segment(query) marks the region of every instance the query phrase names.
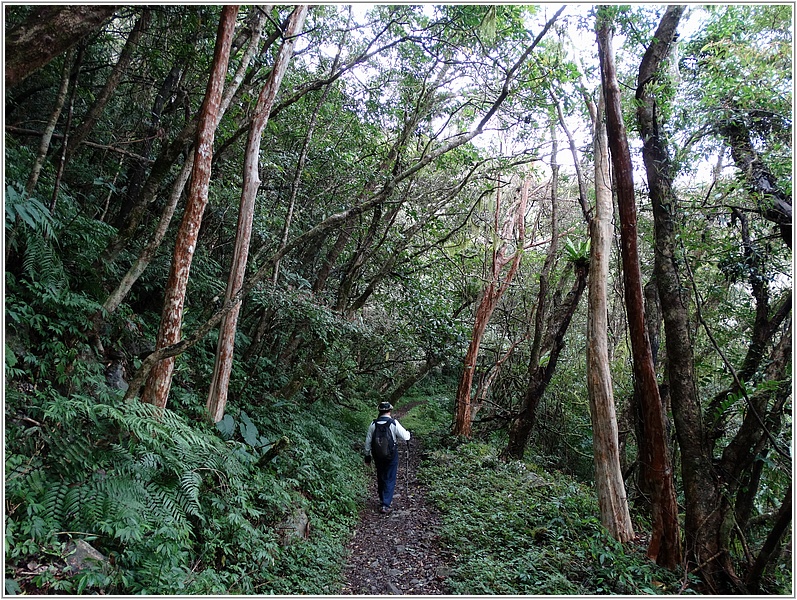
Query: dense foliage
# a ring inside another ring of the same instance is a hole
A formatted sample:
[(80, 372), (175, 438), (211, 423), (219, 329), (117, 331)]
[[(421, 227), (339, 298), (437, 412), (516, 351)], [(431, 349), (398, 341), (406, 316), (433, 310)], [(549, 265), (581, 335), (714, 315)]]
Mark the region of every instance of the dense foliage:
[[(211, 424), (205, 408), (217, 350), (217, 326), (180, 349), (165, 410), (140, 401), (130, 383), (156, 347), (176, 235), (185, 205), (186, 172), (214, 53), (220, 6), (128, 6), (95, 18), (75, 7), (6, 6), (7, 60), (15, 65), (35, 50), (43, 63), (5, 89), (5, 537), (7, 593), (219, 594), (325, 594), (338, 592), (345, 545), (366, 489), (358, 450), (377, 401), (421, 400), (404, 424), (427, 445), (426, 481), (444, 518), (443, 541), (454, 557), (449, 586), (457, 593), (543, 594), (733, 592), (791, 593), (791, 347), (792, 7), (782, 5), (691, 6), (664, 73), (650, 83), (663, 133), (672, 148), (676, 253), (700, 407), (696, 425), (723, 505), (721, 587), (704, 587), (693, 563), (684, 571), (665, 572), (644, 557), (651, 508), (639, 481), (638, 425), (619, 258), (615, 248), (608, 280), (609, 352), (620, 437), (620, 456), (638, 540), (622, 546), (602, 530), (592, 484), (595, 476), (585, 363), (587, 306), (573, 294), (590, 254), (588, 220), (594, 199), (592, 125), (584, 100), (598, 101), (594, 10), (522, 5), (313, 5), (263, 134), (253, 230), (225, 417)], [(181, 328), (187, 339), (220, 314), (234, 253), (247, 134), (258, 94), (266, 83), (292, 6), (240, 7), (226, 83), (235, 92), (216, 129), (208, 197), (193, 256)], [(473, 376), (473, 440), (449, 438), (457, 381), (498, 249), (523, 252), (519, 268), (486, 325)], [(649, 5), (606, 9), (617, 26), (621, 86), (631, 90), (663, 8)], [(655, 293), (646, 298), (649, 334), (665, 409), (679, 505), (686, 512), (684, 444), (672, 420), (666, 345)], [(654, 220), (643, 176), (635, 175), (642, 276), (654, 291)], [(503, 460), (511, 429), (531, 388), (539, 391), (522, 460)], [(524, 240), (516, 240), (510, 216), (524, 182), (530, 183)], [(622, 98), (636, 169), (642, 171), (634, 99), (631, 93)], [(84, 23), (85, 29), (40, 32), (60, 14)], [(96, 559), (68, 566), (88, 546)], [(24, 31), (38, 31), (39, 37), (18, 43)]]
[[(361, 437), (362, 419), (339, 407), (323, 405), (311, 412), (265, 396), (247, 412), (230, 413), (217, 427), (202, 424), (167, 410), (160, 414), (149, 404), (120, 404), (118, 396), (98, 391), (106, 387), (103, 381), (84, 373), (80, 379), (95, 389), (74, 390), (66, 397), (51, 389), (7, 392), (6, 530), (7, 592), (184, 594), (327, 593), (336, 591), (344, 546), (364, 490), (363, 474), (351, 445)], [(101, 549), (106, 558), (77, 573), (65, 568), (79, 538)], [(273, 457), (267, 450), (284, 439), (288, 447)]]
[(450, 579), (454, 593), (469, 595), (510, 595), (673, 594), (691, 590), (692, 580), (679, 581), (677, 574), (655, 566), (645, 555), (644, 540), (639, 540), (625, 547), (608, 535), (597, 517), (597, 505), (588, 487), (558, 472), (520, 461), (503, 462), (498, 459), (498, 448), (484, 443), (470, 443), (453, 449), (443, 449), (432, 452), (425, 473), (433, 488), (432, 497), (444, 516), (443, 543), (455, 557)]

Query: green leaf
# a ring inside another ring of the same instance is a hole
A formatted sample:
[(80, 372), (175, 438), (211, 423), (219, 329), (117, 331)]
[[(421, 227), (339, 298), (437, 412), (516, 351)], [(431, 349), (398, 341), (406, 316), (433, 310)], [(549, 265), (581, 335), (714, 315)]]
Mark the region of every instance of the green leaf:
[(245, 412), (241, 411), (240, 415), (241, 423), (239, 424), (240, 432), (246, 443), (253, 447), (258, 447), (258, 442), (259, 432), (257, 428)]
[(21, 593), (21, 589), (18, 583), (13, 579), (5, 579), (5, 590), (8, 595), (16, 595)]
[(235, 429), (235, 423), (234, 419), (230, 414), (226, 414), (223, 419), (216, 423), (216, 428), (220, 433), (223, 439), (228, 440), (232, 437)]

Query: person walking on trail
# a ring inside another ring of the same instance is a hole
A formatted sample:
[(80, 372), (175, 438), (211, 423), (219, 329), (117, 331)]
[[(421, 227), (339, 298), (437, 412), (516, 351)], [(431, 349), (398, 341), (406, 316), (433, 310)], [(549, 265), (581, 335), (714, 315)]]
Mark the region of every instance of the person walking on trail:
[(372, 458), (375, 462), (380, 506), (379, 511), (384, 514), (390, 512), (397, 476), (399, 457), (397, 438), (409, 442), (411, 435), (399, 422), (391, 417), (392, 405), (388, 402), (381, 402), (378, 406), (379, 417), (370, 424), (367, 432), (364, 449), (366, 465), (370, 465)]

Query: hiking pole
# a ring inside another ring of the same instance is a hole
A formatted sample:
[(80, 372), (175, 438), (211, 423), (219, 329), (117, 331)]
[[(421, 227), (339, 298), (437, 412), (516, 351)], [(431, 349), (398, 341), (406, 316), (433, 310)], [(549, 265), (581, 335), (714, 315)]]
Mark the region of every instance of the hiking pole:
[(410, 442), (408, 439), (406, 442), (407, 454), (406, 452), (407, 458), (407, 464), (405, 477), (406, 491), (406, 495), (409, 503), (409, 479), (410, 457)]

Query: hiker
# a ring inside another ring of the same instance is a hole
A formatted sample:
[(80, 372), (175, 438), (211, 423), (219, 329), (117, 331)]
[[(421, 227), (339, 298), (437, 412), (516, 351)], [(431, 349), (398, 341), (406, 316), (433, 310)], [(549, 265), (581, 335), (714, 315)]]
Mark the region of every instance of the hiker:
[(399, 422), (391, 417), (392, 405), (388, 402), (381, 402), (378, 406), (379, 417), (371, 423), (367, 432), (364, 451), (366, 465), (371, 465), (372, 456), (376, 466), (380, 512), (384, 514), (389, 512), (395, 488), (399, 458), (399, 454), (397, 446), (397, 438), (410, 442), (410, 433)]

